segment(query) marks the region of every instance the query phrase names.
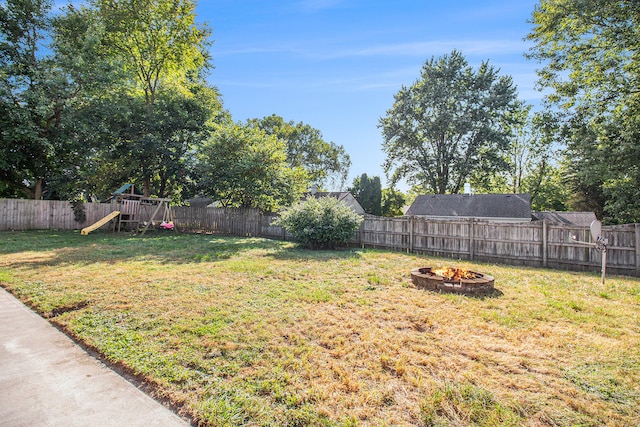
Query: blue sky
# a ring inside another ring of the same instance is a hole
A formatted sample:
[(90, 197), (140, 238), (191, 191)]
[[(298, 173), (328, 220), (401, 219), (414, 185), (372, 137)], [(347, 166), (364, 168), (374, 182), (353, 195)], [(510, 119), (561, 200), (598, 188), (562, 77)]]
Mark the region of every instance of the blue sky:
[(277, 114), (287, 121), (304, 122), (321, 131), (325, 140), (344, 146), (352, 161), (348, 184), (362, 173), (380, 177), (386, 188), (386, 179), (381, 165), (385, 158), (378, 121), (393, 104), (393, 97), (403, 85), (411, 85), (419, 76), (420, 68), (427, 59), (450, 53), (454, 49), (460, 50), (472, 66), (477, 67), (483, 59), (500, 69), (502, 75), (511, 75), (517, 85), (520, 99), (536, 105), (542, 96), (534, 89), (536, 63), (523, 57), (529, 46), (523, 39), (530, 31), (529, 19), (537, 2), (532, 0), (431, 0), (287, 0), (271, 1), (245, 0), (200, 0), (197, 9), (198, 21), (207, 23), (213, 31), (211, 53), (214, 67), (209, 76), (209, 82), (220, 89), (225, 107), (237, 122)]

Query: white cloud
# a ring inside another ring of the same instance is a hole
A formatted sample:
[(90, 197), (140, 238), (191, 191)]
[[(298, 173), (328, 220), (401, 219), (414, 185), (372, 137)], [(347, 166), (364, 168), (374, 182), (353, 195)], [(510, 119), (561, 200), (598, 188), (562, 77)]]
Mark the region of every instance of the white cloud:
[(518, 40), (463, 40), (431, 41), (426, 41), (391, 44), (385, 44), (344, 48), (335, 48), (336, 41), (332, 44), (311, 42), (292, 44), (274, 44), (249, 46), (218, 50), (216, 55), (245, 55), (265, 53), (278, 53), (295, 55), (321, 61), (347, 58), (368, 57), (418, 57), (426, 59), (432, 56), (438, 56), (449, 53), (455, 49), (461, 51), (464, 56), (483, 56), (487, 58), (506, 55), (521, 54), (529, 49), (526, 42)]
[(371, 56), (410, 56), (427, 57), (433, 55), (440, 55), (449, 53), (455, 49), (461, 51), (463, 55), (499, 55), (521, 53), (525, 51), (527, 47), (523, 41), (503, 40), (463, 40), (433, 41), (427, 41), (404, 43), (380, 45), (359, 48), (334, 51), (325, 55), (321, 53), (317, 54), (327, 59), (332, 59), (344, 57)]

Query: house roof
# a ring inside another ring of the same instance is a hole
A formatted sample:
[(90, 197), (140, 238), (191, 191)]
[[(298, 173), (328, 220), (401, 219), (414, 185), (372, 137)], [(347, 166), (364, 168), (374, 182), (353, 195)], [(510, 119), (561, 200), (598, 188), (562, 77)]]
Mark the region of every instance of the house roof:
[(591, 212), (571, 212), (549, 211), (543, 212), (533, 212), (532, 216), (534, 220), (546, 220), (552, 222), (563, 224), (581, 226), (589, 227), (593, 221), (597, 219), (595, 213)]
[(325, 197), (332, 197), (337, 199), (340, 201), (344, 200), (346, 198), (350, 195), (350, 192), (318, 192), (312, 193), (310, 192), (305, 194), (301, 199), (305, 200), (312, 197), (319, 199)]
[(525, 220), (531, 220), (530, 204), (531, 198), (529, 194), (453, 194), (449, 195), (431, 194), (418, 196), (405, 214), (409, 216), (414, 215), (421, 216), (475, 218), (515, 218)]

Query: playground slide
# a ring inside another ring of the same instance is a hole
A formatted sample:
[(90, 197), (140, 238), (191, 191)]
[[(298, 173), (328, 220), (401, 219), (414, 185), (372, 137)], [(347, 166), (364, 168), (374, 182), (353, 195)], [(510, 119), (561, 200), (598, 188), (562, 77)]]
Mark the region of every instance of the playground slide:
[(93, 231), (97, 229), (119, 215), (121, 211), (114, 211), (109, 214), (100, 220), (90, 226), (87, 227), (82, 229), (81, 232), (82, 235), (86, 235)]

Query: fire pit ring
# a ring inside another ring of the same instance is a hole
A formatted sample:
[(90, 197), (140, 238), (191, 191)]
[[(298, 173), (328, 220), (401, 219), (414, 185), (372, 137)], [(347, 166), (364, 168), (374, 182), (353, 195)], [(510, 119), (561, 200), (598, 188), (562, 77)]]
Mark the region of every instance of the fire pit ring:
[(427, 290), (474, 295), (482, 295), (494, 292), (494, 277), (486, 274), (469, 271), (468, 278), (463, 277), (450, 279), (433, 272), (438, 269), (430, 267), (424, 267), (420, 268), (415, 268), (411, 270), (411, 275), (412, 281), (416, 286)]

